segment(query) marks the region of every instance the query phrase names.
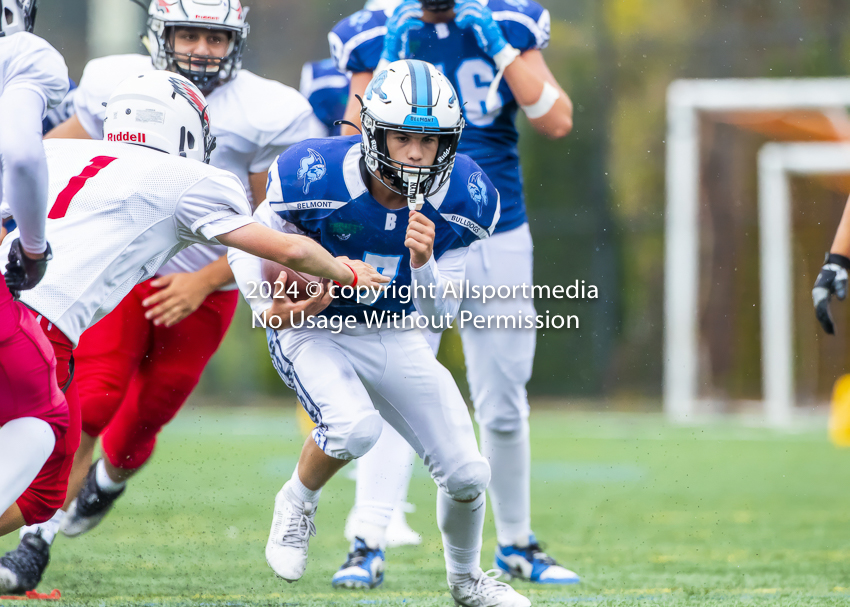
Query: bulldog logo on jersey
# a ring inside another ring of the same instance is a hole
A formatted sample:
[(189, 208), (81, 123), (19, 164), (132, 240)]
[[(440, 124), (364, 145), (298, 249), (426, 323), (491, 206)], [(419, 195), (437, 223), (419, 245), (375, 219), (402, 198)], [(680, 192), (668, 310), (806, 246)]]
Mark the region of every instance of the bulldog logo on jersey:
[(469, 177), (467, 186), (471, 198), (476, 204), (476, 214), (479, 218), (488, 203), (488, 195), (482, 172), (479, 171), (474, 173)]
[(385, 69), (372, 80), (368, 89), (366, 92), (366, 99), (371, 101), (373, 93), (377, 94), (381, 101), (388, 103), (388, 96), (381, 88), (388, 76), (388, 73)]
[(325, 175), (327, 171), (325, 160), (318, 152), (311, 148), (308, 148), (309, 155), (301, 159), (300, 163), (300, 167), (297, 173), (297, 179), (304, 179), (303, 193), (308, 194), (310, 185), (322, 179)]

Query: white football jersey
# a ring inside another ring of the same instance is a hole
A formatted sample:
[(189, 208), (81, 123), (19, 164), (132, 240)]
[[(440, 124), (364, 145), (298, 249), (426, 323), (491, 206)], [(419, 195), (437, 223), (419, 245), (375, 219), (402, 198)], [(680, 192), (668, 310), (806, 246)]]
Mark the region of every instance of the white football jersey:
[[(265, 173), (276, 157), (292, 144), (321, 135), (323, 127), (315, 116), (309, 103), (298, 91), (281, 83), (260, 77), (242, 68), (233, 80), (215, 88), (207, 97), (212, 133), (216, 138), (216, 147), (211, 156), (210, 165), (233, 173), (241, 180), (252, 201), (248, 176), (252, 173)], [(80, 122), (92, 139), (102, 139), (105, 110), (103, 104), (117, 85), (127, 77), (155, 70), (148, 55), (131, 54), (109, 56), (89, 61), (74, 96), (74, 108)], [(226, 253), (226, 248), (194, 246), (178, 255), (162, 268), (161, 274), (197, 271)], [(235, 288), (235, 283), (226, 288)]]
[(20, 32), (10, 36), (0, 37), (0, 95), (15, 88), (25, 88), (36, 92), (44, 101), (43, 115), (50, 109), (59, 105), (69, 90), (69, 80), (67, 67), (61, 54), (45, 40), (28, 32)]
[[(126, 143), (61, 139), (51, 139), (44, 142), (49, 173), (47, 237), (54, 255), (41, 282), (34, 289), (21, 292), (21, 301), (56, 325), (76, 346), (82, 333), (113, 309), (135, 285), (155, 275), (162, 265), (181, 250), (195, 243), (219, 245), (215, 237), (252, 223), (251, 208), (242, 185), (234, 175), (197, 161)], [(0, 259), (5, 259), (17, 233), (15, 229), (0, 246)]]

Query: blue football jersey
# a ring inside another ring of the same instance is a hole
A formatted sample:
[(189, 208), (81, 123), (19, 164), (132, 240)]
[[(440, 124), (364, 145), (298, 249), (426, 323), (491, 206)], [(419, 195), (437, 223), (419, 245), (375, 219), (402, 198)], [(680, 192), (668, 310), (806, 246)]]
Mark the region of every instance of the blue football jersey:
[(73, 98), (74, 92), (77, 86), (73, 80), (69, 78), (69, 91), (58, 106), (48, 110), (43, 120), (43, 134), (45, 134), (60, 124), (64, 122), (74, 114), (74, 109)]
[(338, 70), (333, 59), (328, 58), (320, 61), (306, 63), (302, 69), (300, 91), (303, 96), (307, 98), (319, 120), (325, 125), (330, 136), (336, 136), (340, 134), (340, 127), (333, 124), (343, 118), (349, 95), (350, 78), (344, 73)]
[[(398, 292), (399, 287), (411, 285), (410, 252), (404, 244), (409, 212), (407, 208), (391, 210), (381, 205), (368, 191), (361, 169), (361, 137), (354, 136), (308, 140), (292, 146), (277, 159), (270, 169), (267, 187), (267, 199), (272, 210), (319, 243), (333, 255), (364, 260), (390, 279), (393, 288), (386, 294), (365, 302), (337, 299), (322, 313), (327, 316), (353, 316), (360, 320), (374, 308), (392, 313), (413, 312), (413, 302), (404, 302), (404, 292)], [(449, 183), (427, 200), (421, 212), (435, 223), (434, 257), (437, 261), (447, 251), (465, 246), (492, 235), (500, 215), (499, 193), (482, 170), (470, 157), (458, 154)]]
[[(467, 126), (462, 135), (459, 150), (473, 158), (491, 178), (501, 194), (502, 216), (496, 232), (511, 230), (526, 222), (522, 175), (517, 146), (519, 138), (515, 123), (518, 106), (506, 82), (502, 80), (498, 88), (499, 102), (491, 112), (487, 113), (485, 102), (489, 88), (497, 72), (495, 64), (480, 48), (472, 31), (459, 29), (455, 22), (445, 24), (427, 24), (421, 29), (409, 33), (410, 58), (431, 62), (449, 78), (461, 98)], [(363, 10), (339, 22), (329, 35), (331, 50), (338, 69), (350, 72), (374, 71), (380, 59), (388, 15), (386, 11), (369, 11)], [(549, 42), (550, 20), (549, 12), (533, 0), (490, 0), (487, 4), (509, 43), (520, 51), (545, 48)]]

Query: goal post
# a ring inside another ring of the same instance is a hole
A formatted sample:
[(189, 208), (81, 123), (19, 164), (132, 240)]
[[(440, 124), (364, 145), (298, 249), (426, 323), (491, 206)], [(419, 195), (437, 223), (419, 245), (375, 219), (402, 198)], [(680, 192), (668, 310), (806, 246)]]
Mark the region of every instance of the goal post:
[(767, 143), (761, 149), (758, 156), (759, 200), (760, 270), (763, 399), (768, 423), (777, 426), (787, 426), (792, 423), (794, 410), (793, 297), (793, 280), (791, 198), (791, 176), (850, 174), (850, 143)]
[[(696, 421), (699, 403), (699, 272), (700, 118), (702, 114), (808, 110), (842, 111), (850, 105), (850, 78), (822, 78), (818, 79), (765, 79), (679, 80), (672, 83), (667, 92), (667, 129), (664, 294), (664, 410), (670, 420), (680, 423)], [(763, 392), (768, 422), (787, 426), (793, 406), (793, 377), (789, 375), (779, 384), (768, 383), (768, 357), (771, 373), (777, 373), (781, 363), (773, 361), (787, 354), (790, 361), (791, 327), (786, 328), (788, 348), (770, 352), (762, 342), (763, 360)], [(769, 320), (763, 316), (762, 336), (766, 333), (765, 321), (778, 322), (773, 317), (790, 318), (791, 304), (790, 299), (784, 303), (788, 310), (771, 310)], [(760, 205), (760, 222), (778, 211), (775, 206)], [(790, 234), (790, 219), (787, 211), (781, 216), (770, 221), (787, 223), (786, 234)], [(763, 251), (766, 244), (762, 241), (762, 286), (766, 282)], [(778, 151), (767, 152), (767, 161), (775, 161)], [(784, 288), (790, 294), (790, 280), (787, 275)], [(790, 276), (790, 263), (780, 267)]]

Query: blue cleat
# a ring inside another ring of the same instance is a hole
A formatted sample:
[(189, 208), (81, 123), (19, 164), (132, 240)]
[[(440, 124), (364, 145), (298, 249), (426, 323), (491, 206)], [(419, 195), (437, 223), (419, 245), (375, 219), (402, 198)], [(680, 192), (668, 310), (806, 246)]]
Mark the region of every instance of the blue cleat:
[(334, 575), (332, 579), (332, 585), (336, 588), (347, 588), (352, 589), (357, 588), (368, 589), (377, 587), (383, 582), (384, 572), (384, 550), (370, 548), (363, 539), (356, 537), (346, 562), (342, 566)]
[(495, 568), (501, 571), (505, 580), (514, 578), (541, 584), (575, 584), (580, 582), (579, 575), (561, 566), (550, 556), (543, 552), (533, 533), (529, 538), (528, 546), (513, 545), (509, 546), (498, 545), (495, 554)]

